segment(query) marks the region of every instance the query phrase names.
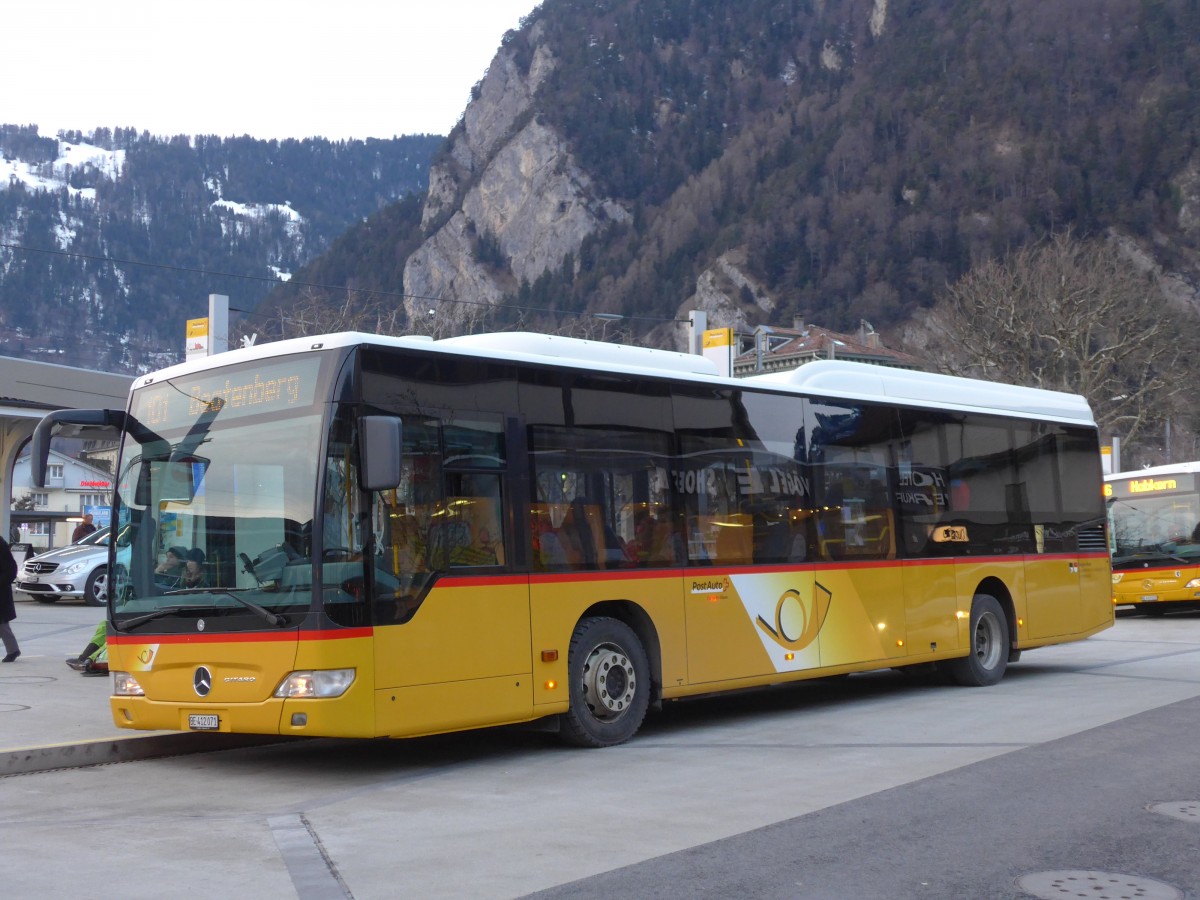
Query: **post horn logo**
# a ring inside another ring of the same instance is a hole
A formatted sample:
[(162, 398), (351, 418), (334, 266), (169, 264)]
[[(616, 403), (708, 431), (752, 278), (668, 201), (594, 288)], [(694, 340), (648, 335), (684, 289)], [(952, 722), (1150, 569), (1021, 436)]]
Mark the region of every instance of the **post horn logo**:
[(814, 583), (814, 591), (811, 597), (803, 597), (799, 591), (792, 589), (786, 590), (776, 603), (774, 622), (770, 623), (761, 616), (756, 617), (758, 626), (783, 648), (792, 651), (803, 650), (815, 640), (826, 618), (832, 597), (831, 592), (818, 583)]

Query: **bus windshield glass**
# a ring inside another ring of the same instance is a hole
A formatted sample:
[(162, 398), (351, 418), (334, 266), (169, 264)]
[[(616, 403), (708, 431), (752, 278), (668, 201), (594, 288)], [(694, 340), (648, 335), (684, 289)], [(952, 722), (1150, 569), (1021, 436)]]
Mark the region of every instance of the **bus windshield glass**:
[(1111, 479), (1108, 488), (1111, 493), (1108, 507), (1114, 566), (1131, 561), (1147, 562), (1157, 559), (1200, 559), (1200, 497), (1195, 490), (1193, 474), (1181, 473), (1166, 479), (1141, 478)]
[(313, 355), (175, 378), (136, 390), (131, 407), (132, 424), (124, 436), (114, 509), (119, 535), (113, 583), (113, 619), (119, 629), (131, 631), (152, 620), (156, 631), (170, 631), (172, 618), (195, 628), (195, 615), (204, 615), (207, 630), (243, 630), (296, 623), (312, 604), (311, 538), (322, 430), (320, 375), (322, 357)]

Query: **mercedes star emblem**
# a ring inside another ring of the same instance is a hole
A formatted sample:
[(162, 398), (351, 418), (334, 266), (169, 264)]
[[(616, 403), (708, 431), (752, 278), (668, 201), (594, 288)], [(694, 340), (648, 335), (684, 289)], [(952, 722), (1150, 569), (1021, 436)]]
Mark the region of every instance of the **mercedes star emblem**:
[(206, 697), (212, 689), (212, 676), (210, 670), (205, 666), (201, 666), (196, 669), (194, 676), (193, 683), (194, 690), (199, 697)]

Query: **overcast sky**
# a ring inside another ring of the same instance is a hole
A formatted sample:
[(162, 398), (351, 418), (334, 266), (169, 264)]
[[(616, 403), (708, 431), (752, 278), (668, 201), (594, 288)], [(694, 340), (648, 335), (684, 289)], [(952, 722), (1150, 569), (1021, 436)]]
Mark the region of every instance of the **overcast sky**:
[(65, 129), (89, 131), (98, 126), (131, 127), (160, 135), (187, 134), (248, 135), (261, 138), (367, 138), (421, 133), (446, 134), (454, 125), (508, 30), (539, 4), (535, 0), (112, 0), (16, 0), (0, 8), (0, 123), (37, 124), (43, 136)]

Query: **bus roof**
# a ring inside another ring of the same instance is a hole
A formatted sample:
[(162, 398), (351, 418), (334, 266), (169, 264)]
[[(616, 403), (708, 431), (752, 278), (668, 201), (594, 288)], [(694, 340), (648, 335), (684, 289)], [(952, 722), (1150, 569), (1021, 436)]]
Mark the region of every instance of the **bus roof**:
[(1093, 414), (1085, 398), (1077, 394), (855, 362), (830, 360), (809, 363), (792, 370), (745, 378), (740, 381), (767, 386), (786, 386), (806, 393), (827, 396), (879, 399), (894, 402), (982, 411), (998, 411), (1035, 418), (1055, 419), (1094, 424)]
[(527, 332), (502, 332), (498, 333), (468, 335), (443, 339), (435, 343), (439, 346), (480, 352), (490, 357), (500, 351), (531, 359), (539, 356), (544, 363), (548, 357), (554, 363), (573, 366), (584, 365), (588, 368), (600, 367), (605, 370), (680, 375), (695, 375), (717, 378), (716, 366), (711, 360), (695, 354)]
[(424, 336), (380, 336), (355, 331), (286, 340), (239, 349), (177, 365), (136, 379), (134, 389), (156, 381), (223, 366), (303, 352), (363, 345), (397, 348), (632, 375), (665, 377), (694, 382), (717, 382), (733, 387), (754, 387), (843, 399), (861, 400), (1010, 415), (1095, 425), (1087, 399), (1075, 394), (847, 361), (815, 361), (788, 371), (737, 379), (718, 376), (713, 362), (699, 355), (529, 332), (506, 332), (470, 335), (435, 340)]
[(1190, 461), (1181, 463), (1167, 464), (1143, 469), (1129, 470), (1104, 476), (1106, 481), (1117, 481), (1134, 478), (1150, 478), (1173, 475), (1199, 473), (1200, 469), (1200, 461)]

